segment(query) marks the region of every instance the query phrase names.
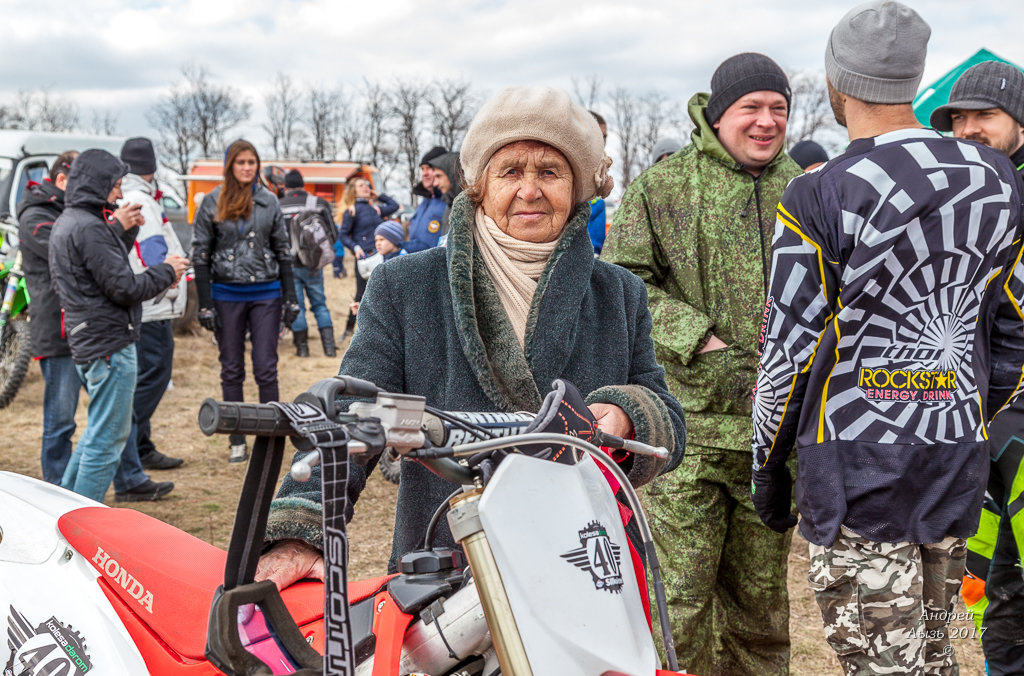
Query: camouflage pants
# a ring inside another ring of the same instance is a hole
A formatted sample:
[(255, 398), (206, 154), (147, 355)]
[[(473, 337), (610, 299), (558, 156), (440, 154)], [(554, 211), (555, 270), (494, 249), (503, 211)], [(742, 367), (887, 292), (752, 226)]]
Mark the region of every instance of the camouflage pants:
[(938, 543), (928, 544), (871, 542), (844, 528), (831, 547), (811, 544), (809, 581), (822, 612), (826, 640), (836, 652), (846, 674), (932, 674), (957, 675), (959, 668), (947, 633), (950, 614), (956, 601), (965, 565), (966, 543), (964, 539), (949, 537)]
[(642, 495), (663, 572), (672, 627), (680, 668), (703, 676), (788, 675), (789, 653), (787, 562), (791, 533), (780, 535), (762, 525), (749, 498), (751, 457), (749, 453), (687, 445), (685, 458), (677, 469), (652, 481)]

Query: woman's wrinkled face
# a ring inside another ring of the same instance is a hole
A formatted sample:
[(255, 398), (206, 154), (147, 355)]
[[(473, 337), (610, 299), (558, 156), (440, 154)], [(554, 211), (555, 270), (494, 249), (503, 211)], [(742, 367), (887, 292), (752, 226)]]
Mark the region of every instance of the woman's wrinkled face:
[(370, 199), (371, 191), (369, 182), (363, 179), (359, 179), (355, 185), (355, 194), (358, 199)]
[(235, 178), (240, 184), (245, 185), (251, 184), (255, 180), (258, 162), (254, 153), (248, 150), (243, 150), (236, 156), (232, 165), (232, 171)]
[(519, 240), (538, 243), (554, 241), (559, 237), (566, 224), (573, 207), (573, 175), (568, 161), (560, 151), (546, 144), (535, 141), (519, 141), (500, 148), (491, 158), (485, 171), (485, 182), (481, 207), (485, 214), (495, 221), (502, 231)]

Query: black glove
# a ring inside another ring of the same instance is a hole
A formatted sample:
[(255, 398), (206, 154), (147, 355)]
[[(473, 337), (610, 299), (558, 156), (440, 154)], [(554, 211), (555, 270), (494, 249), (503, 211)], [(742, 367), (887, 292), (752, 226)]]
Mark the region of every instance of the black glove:
[(792, 479), (788, 469), (784, 464), (772, 469), (753, 470), (752, 475), (751, 496), (755, 509), (763, 523), (776, 532), (784, 533), (797, 524), (798, 518), (790, 511), (792, 484)]
[[(596, 429), (594, 418), (578, 390), (568, 381), (557, 379), (552, 384), (553, 389), (547, 394), (535, 418), (526, 428), (525, 433), (546, 432), (571, 435), (587, 441), (594, 441)], [(565, 464), (575, 464), (581, 458), (582, 452), (568, 446), (542, 443), (518, 444), (512, 448), (481, 452), (470, 457), (467, 462), (472, 468), (481, 465), (484, 482), (488, 481), (500, 462), (510, 453), (520, 453)]]
[(282, 320), (284, 325), (289, 328), (298, 317), (301, 311), (300, 307), (296, 301), (284, 301), (283, 306)]
[(210, 307), (206, 308), (201, 308), (198, 312), (198, 319), (201, 326), (211, 331), (216, 331), (220, 326), (220, 320), (215, 308)]

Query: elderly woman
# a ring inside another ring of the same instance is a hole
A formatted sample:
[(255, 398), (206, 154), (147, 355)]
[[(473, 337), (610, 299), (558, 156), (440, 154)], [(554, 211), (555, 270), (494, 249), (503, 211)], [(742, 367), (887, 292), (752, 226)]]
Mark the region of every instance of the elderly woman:
[[(576, 385), (604, 431), (669, 448), (673, 454), (667, 467), (649, 457), (629, 458), (628, 476), (636, 486), (675, 466), (683, 454), (683, 409), (668, 392), (649, 334), (652, 324), (643, 282), (624, 269), (595, 259), (587, 230), (590, 197), (609, 194), (611, 183), (600, 130), (590, 113), (573, 103), (565, 92), (543, 87), (506, 88), (483, 107), (472, 123), (460, 153), (468, 188), (453, 203), (448, 245), (383, 262), (371, 277), (360, 310), (360, 325), (339, 372), (376, 382), (382, 389), (425, 396), (430, 404), (449, 411), (537, 411), (552, 381), (561, 377)], [(277, 543), (262, 558), (257, 578), (274, 580), (282, 587), (301, 577), (323, 577), (319, 481), (298, 484), (286, 479), (272, 507), (266, 538)], [(420, 546), (430, 515), (454, 488), (416, 463), (403, 463), (389, 571), (394, 571), (399, 556)], [(366, 481), (362, 469), (353, 466), (349, 489), (354, 499)], [(437, 544), (454, 544), (444, 520), (436, 533)]]

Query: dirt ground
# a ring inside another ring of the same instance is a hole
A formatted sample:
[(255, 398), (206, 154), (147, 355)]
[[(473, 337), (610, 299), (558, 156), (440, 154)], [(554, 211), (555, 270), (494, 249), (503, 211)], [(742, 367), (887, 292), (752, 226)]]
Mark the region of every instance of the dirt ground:
[[(229, 464), (226, 438), (203, 436), (196, 423), (198, 407), (205, 397), (220, 398), (218, 356), (209, 333), (200, 329), (196, 335), (177, 336), (174, 359), (173, 388), (167, 392), (152, 422), (154, 441), (165, 453), (186, 459), (183, 466), (173, 470), (149, 472), (154, 480), (174, 480), (176, 489), (162, 501), (129, 505), (217, 546), (226, 547), (246, 464)], [(824, 641), (820, 613), (807, 585), (808, 556), (806, 542), (796, 536), (789, 559), (792, 652), (791, 673), (797, 676), (813, 676), (842, 673), (834, 656)], [(385, 573), (391, 540), (396, 488), (375, 472), (360, 499), (349, 532), (351, 547), (351, 573), (355, 579)], [(0, 422), (7, 438), (0, 456), (0, 469), (40, 478), (39, 453), (42, 423), (43, 380), (38, 368), (34, 363), (22, 389), (9, 407), (0, 411)], [(336, 374), (339, 360), (325, 357), (312, 329), (309, 359), (296, 358), (289, 335), (281, 342), (279, 370), (281, 398), (289, 401), (315, 381)], [(351, 276), (337, 281), (331, 275), (325, 271), (328, 302), (339, 338), (355, 286)], [(984, 662), (976, 639), (958, 639), (954, 640), (962, 675), (984, 674)], [(81, 398), (78, 415), (79, 432), (84, 428), (86, 397)], [(250, 374), (245, 397), (251, 401), (259, 400)], [(960, 634), (969, 634), (969, 622), (955, 622)], [(107, 496), (107, 505), (115, 506), (112, 489)]]

